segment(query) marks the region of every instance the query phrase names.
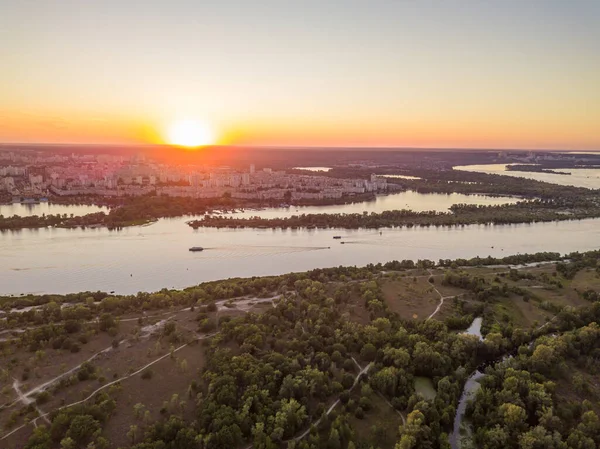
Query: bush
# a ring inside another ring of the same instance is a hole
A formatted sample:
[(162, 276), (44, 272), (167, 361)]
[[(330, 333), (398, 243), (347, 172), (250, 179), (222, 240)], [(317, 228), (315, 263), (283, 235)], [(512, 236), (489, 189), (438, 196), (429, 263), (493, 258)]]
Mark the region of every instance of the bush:
[(70, 334), (72, 334), (78, 332), (81, 328), (81, 323), (75, 320), (69, 320), (65, 322), (64, 327), (65, 331)]
[(215, 303), (211, 303), (207, 305), (207, 311), (210, 312), (216, 312), (218, 309), (217, 305)]
[(366, 397), (361, 397), (359, 401), (359, 408), (361, 408), (365, 411), (367, 411), (371, 409), (371, 401)]
[(343, 404), (347, 404), (350, 398), (350, 395), (348, 391), (345, 391), (340, 394), (340, 400), (342, 403)]
[(46, 403), (50, 398), (50, 393), (46, 391), (41, 391), (36, 397), (36, 403), (39, 405)]
[(66, 350), (70, 350), (73, 343), (73, 341), (69, 338), (67, 338), (62, 341), (61, 349)]
[(153, 376), (153, 372), (151, 369), (147, 369), (141, 374), (141, 378), (147, 380), (151, 379)]
[(357, 407), (354, 413), (355, 417), (359, 419), (363, 419), (365, 415), (365, 413), (362, 407), (358, 406), (360, 407)]

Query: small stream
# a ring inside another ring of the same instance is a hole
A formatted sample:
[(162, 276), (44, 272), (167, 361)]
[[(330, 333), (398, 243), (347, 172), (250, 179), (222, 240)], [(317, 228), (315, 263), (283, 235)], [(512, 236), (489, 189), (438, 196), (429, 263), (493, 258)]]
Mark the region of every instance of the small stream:
[[(477, 369), (467, 380), (463, 389), (456, 412), (454, 422), (452, 434), (450, 436), (450, 442), (452, 449), (460, 449), (460, 441), (461, 437), (460, 430), (463, 419), (465, 414), (468, 401), (472, 399), (477, 391), (480, 387), (478, 380), (485, 374), (481, 371)], [(477, 336), (480, 340), (484, 340), (481, 333), (482, 317), (476, 317), (468, 328), (464, 333)]]

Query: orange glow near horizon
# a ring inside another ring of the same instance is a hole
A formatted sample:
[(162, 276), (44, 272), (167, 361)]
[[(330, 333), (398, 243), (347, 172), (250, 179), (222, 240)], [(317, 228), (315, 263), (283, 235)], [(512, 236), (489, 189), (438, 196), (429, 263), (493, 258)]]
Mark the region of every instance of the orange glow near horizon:
[(62, 115), (12, 115), (0, 113), (0, 142), (16, 143), (149, 144), (165, 144), (190, 149), (213, 145), (304, 147), (404, 147), (473, 148), (573, 149), (596, 150), (600, 143), (592, 120), (568, 120), (564, 117), (535, 121), (506, 120), (500, 117), (490, 123), (483, 119), (441, 119), (437, 117), (424, 117), (412, 119), (384, 119), (378, 116), (373, 119), (329, 121), (287, 117), (267, 117), (251, 120), (218, 120), (218, 127), (211, 121), (184, 119), (171, 122), (161, 117), (148, 117), (137, 119), (121, 116), (108, 116), (100, 118), (82, 114)]

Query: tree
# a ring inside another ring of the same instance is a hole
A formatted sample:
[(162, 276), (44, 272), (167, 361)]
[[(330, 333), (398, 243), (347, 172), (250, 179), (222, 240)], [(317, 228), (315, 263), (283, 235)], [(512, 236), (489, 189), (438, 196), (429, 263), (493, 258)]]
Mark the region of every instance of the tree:
[(133, 408), (134, 412), (134, 416), (139, 419), (143, 416), (146, 407), (141, 403), (136, 403)]
[(61, 449), (74, 449), (76, 448), (76, 444), (74, 440), (70, 437), (65, 437), (67, 438), (62, 439), (60, 445), (61, 443)]
[(527, 415), (526, 411), (521, 407), (517, 405), (510, 403), (506, 403), (501, 405), (499, 411), (503, 419), (508, 432), (514, 434), (518, 432), (526, 427), (526, 423)]
[(366, 343), (362, 348), (360, 352), (360, 358), (369, 362), (374, 360), (377, 354), (377, 350), (375, 346), (370, 343)]
[(127, 433), (127, 438), (128, 436), (131, 440), (131, 444), (135, 444), (136, 437), (138, 429), (138, 426), (136, 425), (131, 425), (128, 432)]
[(327, 444), (328, 449), (340, 449), (341, 447), (341, 443), (338, 430), (336, 428), (332, 428), (329, 437)]
[(83, 415), (77, 415), (72, 419), (66, 436), (71, 437), (78, 445), (82, 445), (88, 442), (91, 438), (100, 428), (100, 423), (90, 415), (87, 414)]

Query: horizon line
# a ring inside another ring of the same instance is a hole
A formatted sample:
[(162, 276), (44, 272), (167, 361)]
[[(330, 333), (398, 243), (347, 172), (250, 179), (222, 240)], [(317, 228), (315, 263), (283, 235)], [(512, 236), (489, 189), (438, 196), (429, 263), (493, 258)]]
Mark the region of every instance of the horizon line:
[[(600, 149), (591, 150), (589, 149), (565, 148), (525, 148), (503, 147), (474, 148), (454, 147), (423, 147), (401, 146), (335, 146), (329, 145), (321, 146), (309, 145), (305, 146), (283, 145), (209, 145), (198, 147), (195, 149), (182, 149), (182, 151), (192, 151), (204, 149), (221, 148), (227, 148), (277, 150), (308, 150), (312, 151), (321, 150), (348, 150), (352, 151), (369, 150), (392, 151), (420, 150), (457, 151), (499, 151), (536, 152), (598, 152)], [(11, 145), (48, 147), (73, 146), (106, 147), (129, 147), (133, 148), (137, 147), (156, 148), (180, 148), (174, 145), (166, 144), (136, 143), (96, 143), (62, 142), (58, 143), (48, 142), (38, 142), (34, 143), (20, 142), (0, 142), (0, 148)]]

